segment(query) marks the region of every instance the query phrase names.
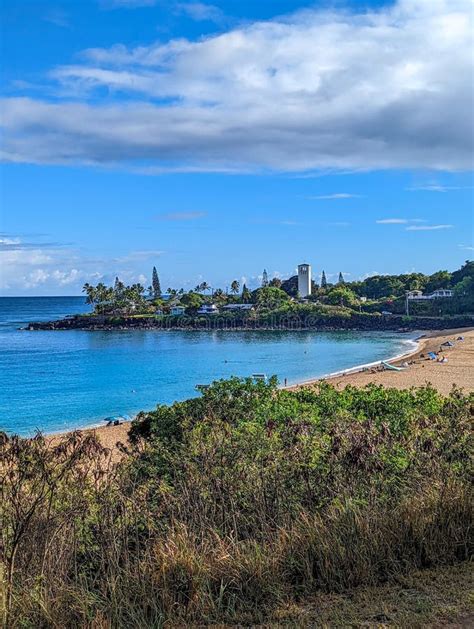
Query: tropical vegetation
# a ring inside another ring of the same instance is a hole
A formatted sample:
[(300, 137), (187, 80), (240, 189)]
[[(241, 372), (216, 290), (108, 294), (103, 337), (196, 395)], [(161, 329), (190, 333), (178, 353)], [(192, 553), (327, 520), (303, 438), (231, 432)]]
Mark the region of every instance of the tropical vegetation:
[[(454, 297), (447, 299), (434, 299), (410, 302), (409, 315), (428, 316), (474, 314), (474, 262), (467, 261), (460, 269), (452, 273), (440, 271), (428, 276), (418, 273), (414, 273), (395, 276), (379, 275), (360, 281), (348, 282), (340, 272), (338, 284), (329, 284), (323, 271), (319, 287), (314, 281), (312, 293), (305, 301), (297, 298), (297, 275), (284, 281), (277, 278), (262, 280), (262, 286), (252, 291), (235, 279), (227, 290), (212, 287), (204, 280), (191, 291), (169, 287), (164, 295), (161, 291), (160, 281), (155, 266), (152, 275), (152, 283), (147, 292), (139, 283), (127, 287), (117, 278), (113, 288), (100, 283), (96, 287), (86, 283), (84, 289), (88, 303), (94, 307), (94, 314), (120, 316), (167, 315), (176, 304), (183, 306), (187, 315), (194, 317), (202, 305), (213, 303), (220, 307), (241, 303), (254, 305), (254, 313), (246, 313), (249, 319), (257, 312), (260, 319), (271, 313), (276, 321), (289, 316), (313, 316), (354, 317), (364, 313), (371, 314), (389, 313), (395, 315), (406, 314), (406, 295), (408, 291), (419, 290), (429, 294), (438, 289), (451, 289)], [(226, 313), (228, 319), (242, 318), (242, 312)]]

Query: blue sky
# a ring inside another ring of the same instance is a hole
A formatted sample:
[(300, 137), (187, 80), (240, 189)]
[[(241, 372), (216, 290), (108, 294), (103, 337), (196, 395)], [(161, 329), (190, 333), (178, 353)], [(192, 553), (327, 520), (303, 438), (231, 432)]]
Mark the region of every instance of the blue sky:
[(157, 265), (163, 286), (191, 288), (202, 280), (225, 288), (234, 278), (256, 287), (263, 267), (273, 276), (288, 277), (302, 260), (312, 262), (316, 276), (324, 269), (329, 277), (343, 271), (350, 280), (373, 274), (454, 269), (473, 254), (472, 97), (472, 6), (468, 0), (378, 2), (216, 1), (209, 3), (153, 0), (3, 1), (2, 49), (2, 141), (0, 241), (0, 290), (3, 295), (78, 294), (84, 281), (112, 281), (115, 276), (149, 285), (152, 265)]

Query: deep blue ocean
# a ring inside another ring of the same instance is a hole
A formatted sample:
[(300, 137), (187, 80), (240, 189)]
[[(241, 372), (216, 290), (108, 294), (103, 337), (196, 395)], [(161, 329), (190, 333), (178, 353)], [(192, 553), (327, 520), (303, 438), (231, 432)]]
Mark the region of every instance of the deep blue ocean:
[(36, 428), (47, 433), (100, 424), (106, 416), (122, 414), (132, 415), (141, 410), (153, 409), (158, 403), (169, 403), (196, 395), (195, 385), (233, 376), (249, 376), (254, 373), (276, 374), (282, 383), (285, 377), (290, 384), (394, 356), (409, 350), (413, 343), (414, 334), (349, 332), (255, 331), (27, 331), (18, 329), (29, 322), (54, 319), (88, 310), (83, 297), (55, 297), (15, 298), (1, 297), (0, 302), (0, 430), (23, 435), (33, 434)]

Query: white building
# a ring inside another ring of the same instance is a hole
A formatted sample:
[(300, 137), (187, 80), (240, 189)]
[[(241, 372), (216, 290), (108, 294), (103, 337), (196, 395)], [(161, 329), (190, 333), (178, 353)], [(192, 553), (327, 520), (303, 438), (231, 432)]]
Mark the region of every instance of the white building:
[(433, 292), (430, 296), (432, 298), (448, 298), (453, 297), (453, 291), (448, 289), (438, 289)]
[(304, 298), (311, 295), (311, 266), (307, 263), (298, 265), (298, 291), (299, 297)]
[(407, 292), (407, 299), (411, 300), (426, 299), (427, 299), (427, 296), (423, 296), (423, 294), (421, 290), (414, 290)]
[(172, 306), (170, 310), (170, 314), (174, 316), (180, 316), (184, 315), (185, 311), (185, 307), (181, 306)]
[(407, 292), (407, 300), (430, 300), (440, 298), (449, 298), (453, 297), (453, 291), (448, 289), (439, 289), (428, 295), (424, 295), (421, 290), (415, 290)]
[(254, 308), (253, 304), (242, 304), (239, 303), (235, 304), (229, 304), (224, 306), (222, 310), (238, 310), (242, 311), (251, 310)]
[(216, 314), (219, 312), (218, 307), (214, 304), (204, 304), (200, 306), (201, 307), (197, 310), (197, 314)]

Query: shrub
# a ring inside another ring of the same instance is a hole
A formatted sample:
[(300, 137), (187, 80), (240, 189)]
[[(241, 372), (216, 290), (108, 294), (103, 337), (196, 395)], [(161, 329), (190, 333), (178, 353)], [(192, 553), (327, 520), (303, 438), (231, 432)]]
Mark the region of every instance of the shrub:
[(400, 391), (377, 386), (339, 391), (325, 383), (295, 391), (278, 390), (275, 379), (268, 383), (233, 379), (215, 383), (200, 397), (140, 414), (131, 427), (130, 446), (123, 446), (123, 459), (111, 468), (110, 455), (93, 437), (74, 432), (53, 448), (41, 435), (30, 441), (5, 437), (0, 440), (2, 493), (2, 556), (6, 622), (11, 626), (138, 626), (223, 622), (247, 624), (263, 621), (275, 606), (318, 590), (338, 591), (364, 584), (375, 584), (413, 569), (466, 560), (472, 552), (472, 499), (470, 481), (471, 425), (474, 397), (455, 390), (446, 398), (429, 387)]

